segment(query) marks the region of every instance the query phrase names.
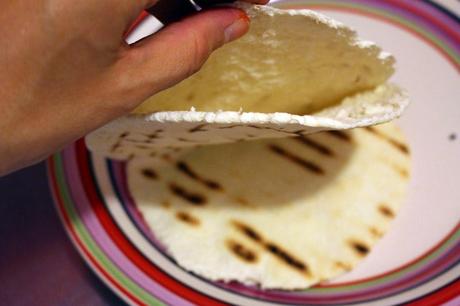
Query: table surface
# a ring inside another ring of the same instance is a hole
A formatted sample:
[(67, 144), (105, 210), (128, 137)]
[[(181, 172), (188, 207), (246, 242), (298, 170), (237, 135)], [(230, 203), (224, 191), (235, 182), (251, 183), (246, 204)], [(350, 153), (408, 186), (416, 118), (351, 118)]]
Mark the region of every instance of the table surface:
[(48, 185), (45, 162), (0, 179), (0, 284), (0, 304), (13, 306), (18, 305), (124, 305), (124, 303), (107, 288), (86, 265), (72, 245), (64, 230), (54, 206)]

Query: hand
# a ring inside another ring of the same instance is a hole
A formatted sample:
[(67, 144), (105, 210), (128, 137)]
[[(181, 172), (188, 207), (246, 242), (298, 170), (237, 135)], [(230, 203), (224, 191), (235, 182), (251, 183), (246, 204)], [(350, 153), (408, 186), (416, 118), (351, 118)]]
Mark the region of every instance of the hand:
[[(150, 96), (173, 85), (197, 71), (214, 49), (247, 33), (249, 20), (241, 10), (226, 8), (214, 9), (200, 13), (168, 26), (158, 33), (134, 45), (128, 46), (123, 39), (123, 35), (142, 10), (154, 4), (156, 0), (88, 0), (84, 1), (62, 0), (13, 0), (0, 3), (0, 118), (0, 175), (41, 160), (71, 142), (117, 117), (129, 112)], [(267, 0), (250, 0), (262, 4)]]

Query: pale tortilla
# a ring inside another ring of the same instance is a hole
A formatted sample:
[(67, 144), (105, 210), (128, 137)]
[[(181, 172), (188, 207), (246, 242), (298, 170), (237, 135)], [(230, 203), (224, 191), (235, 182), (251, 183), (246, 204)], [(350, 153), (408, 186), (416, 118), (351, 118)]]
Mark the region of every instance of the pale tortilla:
[(333, 278), (352, 269), (368, 255), (374, 246), (388, 230), (403, 201), (410, 174), (409, 148), (400, 131), (392, 123), (382, 126), (345, 131), (324, 132), (306, 137), (258, 141), (198, 148), (187, 153), (178, 161), (167, 161), (161, 166), (145, 160), (134, 160), (128, 164), (128, 182), (133, 198), (148, 225), (181, 267), (212, 280), (237, 281), (247, 284), (257, 284), (264, 288), (303, 289)]
[(173, 152), (179, 148), (244, 140), (304, 135), (328, 129), (346, 129), (371, 125), (388, 121), (400, 116), (408, 103), (407, 95), (397, 85), (386, 83), (394, 70), (394, 58), (373, 43), (359, 39), (354, 31), (346, 26), (323, 15), (307, 10), (282, 10), (270, 7), (243, 5), (251, 18), (251, 30), (246, 36), (224, 47), (213, 54), (200, 72), (170, 89), (155, 95), (136, 110), (134, 114), (116, 120), (88, 136), (87, 143), (90, 149), (111, 158), (120, 159), (150, 156), (161, 151)]

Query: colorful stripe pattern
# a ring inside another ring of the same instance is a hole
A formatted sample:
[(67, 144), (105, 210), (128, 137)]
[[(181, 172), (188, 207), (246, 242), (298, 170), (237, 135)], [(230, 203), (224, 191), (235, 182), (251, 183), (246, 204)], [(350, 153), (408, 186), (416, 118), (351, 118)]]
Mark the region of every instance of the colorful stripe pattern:
[[(85, 260), (104, 281), (128, 303), (138, 305), (187, 305), (191, 304), (210, 305), (232, 304), (247, 305), (270, 304), (274, 303), (312, 305), (389, 303), (394, 304), (411, 301), (415, 305), (437, 304), (457, 298), (460, 291), (460, 224), (441, 242), (424, 255), (396, 270), (374, 277), (354, 282), (318, 287), (298, 292), (265, 291), (238, 284), (225, 284), (209, 282), (185, 271), (176, 265), (145, 225), (130, 196), (126, 186), (125, 164), (93, 159), (86, 150), (82, 140), (49, 159), (50, 183), (58, 210), (70, 237)], [(375, 1), (354, 0), (350, 1), (309, 1), (283, 2), (285, 7), (312, 7), (335, 10), (344, 10), (385, 20), (413, 33), (437, 49), (460, 71), (460, 19), (442, 9), (430, 1), (399, 0)]]
[[(199, 304), (219, 304), (223, 302), (203, 295), (191, 283), (201, 281), (208, 287), (215, 287), (234, 294), (224, 301), (231, 303), (233, 296), (243, 297), (247, 304), (253, 304), (257, 300), (293, 304), (325, 305), (338, 303), (342, 304), (378, 300), (388, 295), (397, 295), (454, 270), (454, 277), (452, 284), (440, 283), (448, 289), (453, 286), (448, 297), (454, 296), (460, 285), (455, 279), (460, 255), (460, 231), (459, 226), (427, 254), (402, 268), (374, 278), (353, 283), (315, 288), (302, 292), (294, 292), (262, 291), (255, 287), (236, 285), (215, 284), (192, 276), (197, 279), (189, 283), (183, 276), (189, 274), (177, 267), (180, 273), (161, 264), (145, 250), (143, 246), (130, 237), (129, 231), (124, 222), (117, 222), (113, 208), (114, 204), (109, 202), (110, 195), (105, 198), (101, 196), (108, 194), (101, 182), (105, 181), (111, 185), (117, 204), (122, 210), (146, 237), (159, 255), (174, 265), (154, 236), (148, 231), (127, 192), (125, 169), (124, 163), (116, 163), (99, 160), (93, 163), (82, 141), (50, 159), (50, 177), (60, 212), (70, 234), (82, 254), (94, 269), (118, 292), (133, 304), (158, 304), (162, 301), (172, 304), (185, 304), (189, 301)], [(107, 177), (100, 177), (100, 171), (106, 173)], [(216, 294), (217, 299), (222, 295)], [(445, 289), (441, 291), (446, 295)]]

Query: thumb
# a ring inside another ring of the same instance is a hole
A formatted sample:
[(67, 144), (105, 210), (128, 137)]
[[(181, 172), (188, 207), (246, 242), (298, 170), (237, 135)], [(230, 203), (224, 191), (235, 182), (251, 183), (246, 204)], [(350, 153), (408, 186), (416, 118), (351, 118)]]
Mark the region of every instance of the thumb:
[(116, 85), (121, 91), (130, 94), (122, 101), (128, 109), (136, 106), (152, 95), (177, 83), (199, 70), (206, 60), (214, 50), (226, 43), (236, 39), (246, 33), (249, 27), (249, 19), (243, 11), (231, 8), (220, 8), (206, 11), (187, 18), (182, 21), (171, 24), (154, 35), (139, 42), (129, 48), (120, 59), (115, 70)]

